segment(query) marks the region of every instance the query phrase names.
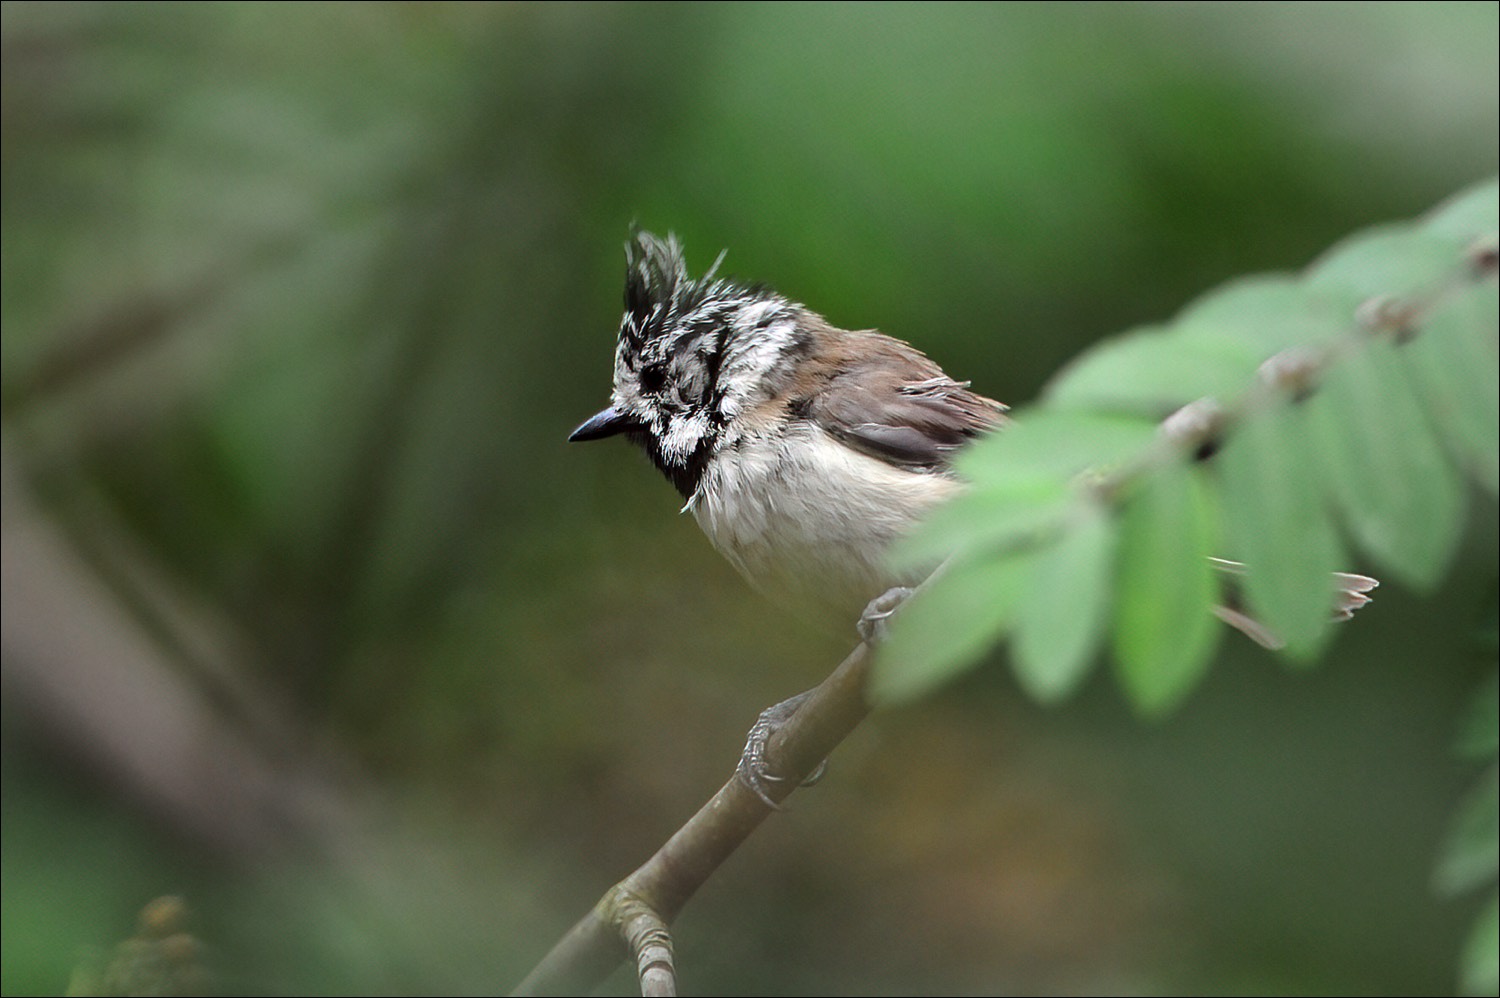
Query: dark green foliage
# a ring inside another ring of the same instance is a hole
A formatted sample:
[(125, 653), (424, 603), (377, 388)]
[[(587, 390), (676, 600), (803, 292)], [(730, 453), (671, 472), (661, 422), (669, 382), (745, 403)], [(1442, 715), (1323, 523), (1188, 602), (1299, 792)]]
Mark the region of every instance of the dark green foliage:
[(1500, 743), (1500, 674), (1495, 672), (1478, 689), (1463, 720), (1457, 747), (1461, 756), (1488, 762), (1485, 772), (1466, 795), (1453, 819), (1434, 874), (1434, 888), (1446, 895), (1466, 895), (1488, 886), (1491, 893), (1476, 919), (1463, 949), (1460, 984), (1466, 994), (1493, 994), (1500, 986), (1500, 891), (1494, 885), (1500, 869), (1500, 761), (1496, 761)]

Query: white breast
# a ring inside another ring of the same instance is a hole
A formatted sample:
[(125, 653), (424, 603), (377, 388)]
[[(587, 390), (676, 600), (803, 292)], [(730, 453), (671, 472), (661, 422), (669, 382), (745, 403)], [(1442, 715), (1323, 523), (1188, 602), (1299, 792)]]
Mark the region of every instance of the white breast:
[(924, 514), (961, 488), (955, 480), (936, 474), (902, 469), (850, 449), (811, 423), (796, 423), (773, 434), (748, 434), (725, 448), (710, 463), (689, 507), (715, 547), (757, 588), (792, 610), (826, 620), (833, 627), (852, 626), (867, 602), (893, 586), (918, 584), (921, 573), (899, 577), (890, 571), (884, 556), (892, 541), (908, 532)]

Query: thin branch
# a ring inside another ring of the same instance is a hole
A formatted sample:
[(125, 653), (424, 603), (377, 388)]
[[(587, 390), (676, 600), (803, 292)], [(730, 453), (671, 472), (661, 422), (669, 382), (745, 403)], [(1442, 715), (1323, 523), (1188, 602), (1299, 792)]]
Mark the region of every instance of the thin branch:
[(643, 998), (674, 998), (677, 993), (673, 945), (667, 924), (652, 908), (639, 899), (619, 891), (607, 896), (607, 901), (614, 913), (610, 921), (617, 925), (637, 964), (637, 976)]
[[(658, 919), (663, 932), (699, 888), (774, 810), (736, 775), (643, 865), (607, 892), (596, 906), (565, 935), (511, 994), (540, 995), (581, 993), (597, 985), (626, 956), (629, 933), (644, 909)], [(861, 643), (769, 739), (765, 754), (771, 771), (786, 777), (766, 788), (775, 803), (785, 800), (852, 731), (870, 711), (866, 694), (872, 651), (870, 644)]]

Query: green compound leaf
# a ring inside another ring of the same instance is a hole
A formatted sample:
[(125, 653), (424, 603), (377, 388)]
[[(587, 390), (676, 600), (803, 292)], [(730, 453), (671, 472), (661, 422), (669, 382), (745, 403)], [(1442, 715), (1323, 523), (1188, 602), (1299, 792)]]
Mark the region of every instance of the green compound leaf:
[[(1387, 572), (1422, 587), (1437, 581), (1458, 543), (1465, 498), (1459, 471), (1469, 472), (1494, 493), (1500, 485), (1500, 385), (1494, 281), (1480, 273), (1495, 232), (1496, 184), (1488, 181), (1420, 220), (1361, 233), (1333, 248), (1301, 277), (1270, 275), (1241, 279), (1204, 296), (1168, 327), (1140, 329), (1096, 347), (1058, 375), (1039, 406), (961, 454), (955, 467), (971, 488), (898, 548), (895, 558), (906, 567), (950, 561), (953, 567), (899, 615), (878, 684), (885, 697), (914, 695), (976, 662), (989, 645), (1016, 630), (1016, 675), (1038, 699), (1059, 699), (1084, 677), (1106, 620), (1123, 686), (1142, 712), (1168, 710), (1200, 679), (1220, 630), (1210, 614), (1220, 585), (1207, 554), (1242, 560), (1245, 607), (1300, 660), (1312, 658), (1332, 632), (1333, 572), (1346, 568), (1339, 526)], [(1185, 402), (1216, 398), (1228, 438), (1207, 465), (1147, 470), (1157, 459), (1156, 421)], [(1121, 504), (1089, 507), (1084, 476), (1121, 490)], [(1255, 372), (1265, 366), (1277, 393), (1306, 398), (1298, 404), (1275, 400)]]

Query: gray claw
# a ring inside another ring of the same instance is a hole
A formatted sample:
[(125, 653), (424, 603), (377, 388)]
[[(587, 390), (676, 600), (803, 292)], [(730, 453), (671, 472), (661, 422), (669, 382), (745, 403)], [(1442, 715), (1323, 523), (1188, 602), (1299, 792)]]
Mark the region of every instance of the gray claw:
[(856, 626), (864, 643), (874, 645), (882, 643), (888, 638), (889, 620), (899, 608), (912, 594), (914, 590), (907, 587), (894, 587), (869, 602)]

